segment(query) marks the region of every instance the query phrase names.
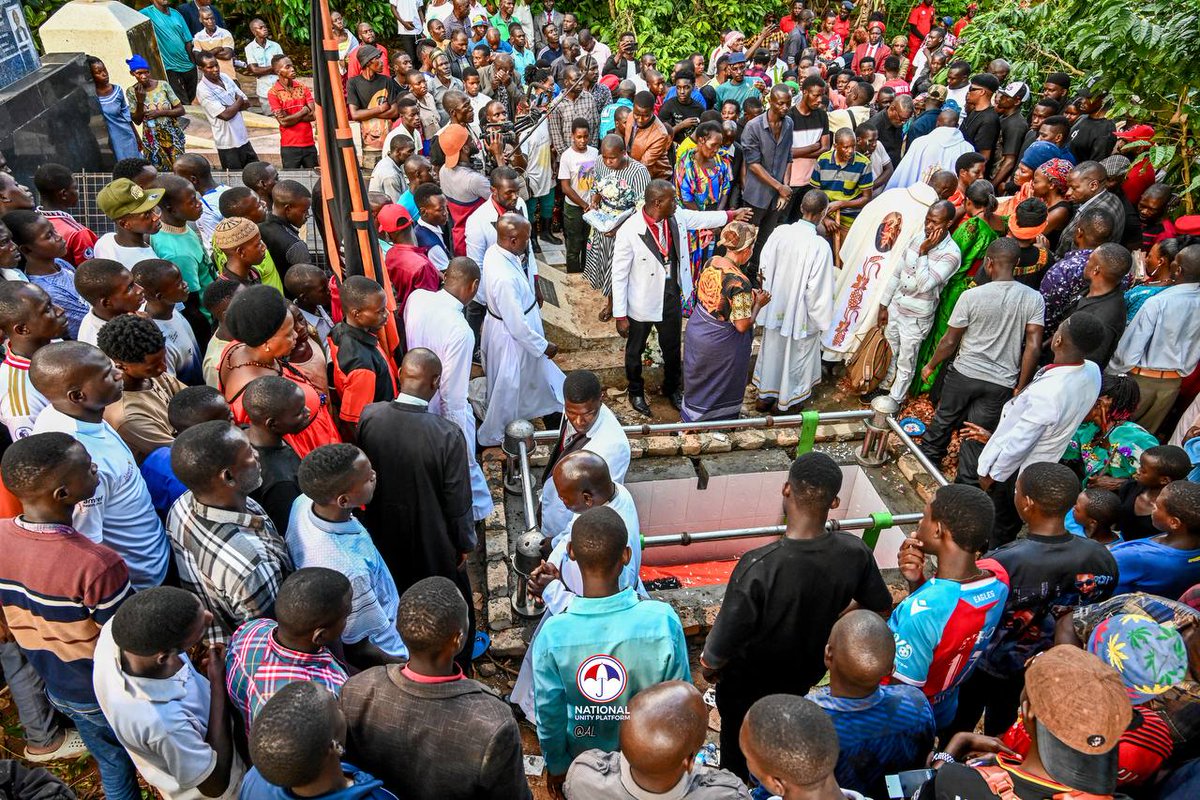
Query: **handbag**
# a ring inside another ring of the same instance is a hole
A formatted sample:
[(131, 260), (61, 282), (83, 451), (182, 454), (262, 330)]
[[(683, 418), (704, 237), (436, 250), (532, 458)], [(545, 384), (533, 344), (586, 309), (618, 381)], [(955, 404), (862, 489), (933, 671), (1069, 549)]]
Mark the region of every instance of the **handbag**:
[(875, 390), (885, 377), (892, 357), (892, 353), (881, 326), (877, 325), (868, 331), (861, 344), (846, 365), (846, 374), (843, 380), (848, 391), (853, 394), (863, 395)]

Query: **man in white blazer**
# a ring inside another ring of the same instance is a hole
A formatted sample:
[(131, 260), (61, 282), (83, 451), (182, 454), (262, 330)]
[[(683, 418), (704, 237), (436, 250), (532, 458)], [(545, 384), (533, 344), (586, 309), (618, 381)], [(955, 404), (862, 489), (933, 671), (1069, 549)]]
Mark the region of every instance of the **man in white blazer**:
[(687, 231), (718, 228), (733, 220), (749, 221), (751, 210), (698, 212), (677, 206), (675, 188), (671, 182), (660, 179), (650, 182), (645, 192), (643, 208), (623, 223), (615, 237), (612, 271), (613, 314), (617, 331), (625, 340), (625, 366), (630, 406), (642, 415), (650, 416), (651, 412), (645, 398), (642, 370), (642, 354), (652, 328), (656, 329), (664, 361), (663, 393), (677, 410), (682, 403), (681, 366), (682, 302), (693, 290)]

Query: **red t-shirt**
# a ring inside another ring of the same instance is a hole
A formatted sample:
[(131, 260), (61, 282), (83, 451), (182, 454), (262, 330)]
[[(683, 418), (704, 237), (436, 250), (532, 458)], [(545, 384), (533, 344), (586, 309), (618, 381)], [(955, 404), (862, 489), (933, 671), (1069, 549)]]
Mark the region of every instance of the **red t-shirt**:
[[(295, 80), (291, 88), (284, 87), (278, 80), (268, 92), (268, 101), (272, 112), (282, 111), (289, 115), (297, 112), (304, 106), (314, 102), (313, 94), (307, 87)], [(315, 145), (312, 122), (302, 122), (286, 127), (280, 126), (280, 147), (311, 147)]]
[(66, 241), (67, 247), (66, 259), (74, 266), (79, 266), (82, 262), (93, 258), (93, 248), (98, 239), (97, 235), (88, 228), (80, 223), (70, 213), (54, 210), (39, 209), (40, 213), (51, 222), (57, 233)]

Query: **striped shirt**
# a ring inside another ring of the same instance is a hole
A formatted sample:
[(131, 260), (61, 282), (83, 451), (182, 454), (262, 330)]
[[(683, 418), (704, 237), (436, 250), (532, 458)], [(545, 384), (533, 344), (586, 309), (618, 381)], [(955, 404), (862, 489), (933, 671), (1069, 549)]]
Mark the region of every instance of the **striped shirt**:
[(285, 543), (262, 508), (252, 499), (246, 499), (248, 514), (203, 505), (189, 491), (178, 499), (168, 514), (167, 529), (178, 568), (182, 587), (197, 594), (214, 617), (203, 638), (208, 645), (224, 644), (239, 625), (247, 621), (272, 615), (279, 586), (293, 568)]
[(70, 526), (31, 523), (19, 518), (0, 520), (0, 601), (0, 606), (12, 635), (52, 695), (69, 703), (96, 704), (92, 680), (94, 648), (102, 626), (132, 591), (124, 561), (110, 548), (90, 541)]
[(10, 348), (0, 366), (0, 419), (8, 430), (13, 441), (29, 436), (32, 432), (33, 423), (40, 411), (49, 405), (45, 397), (34, 388), (29, 378), (30, 360), (14, 353)]
[(885, 775), (909, 769), (923, 758), (931, 749), (936, 731), (933, 710), (920, 689), (903, 684), (878, 687), (871, 695), (859, 698), (832, 696), (829, 686), (814, 689), (806, 696), (830, 716), (836, 730), (839, 749), (835, 775), (839, 786), (863, 793), (875, 792)]
[(342, 638), (346, 644), (355, 644), (367, 638), (388, 655), (406, 657), (408, 653), (396, 627), (399, 602), (399, 594), (392, 575), (369, 534), (362, 523), (352, 517), (344, 522), (332, 522), (318, 517), (313, 511), (311, 498), (301, 495), (294, 502), (285, 540), (297, 567), (324, 567), (338, 571), (349, 579), (352, 587), (352, 606)]
[[(842, 165), (837, 162), (834, 149), (830, 149), (817, 158), (810, 185), (822, 190), (831, 202), (840, 201), (851, 201), (860, 198), (864, 191), (873, 187), (874, 181), (870, 158), (856, 151), (848, 165)], [(843, 218), (852, 219), (858, 215), (860, 209), (854, 208), (841, 209), (840, 213)]]
[(313, 681), (321, 684), (337, 694), (349, 676), (327, 647), (321, 646), (317, 653), (305, 653), (285, 647), (278, 642), (275, 635), (278, 623), (268, 618), (248, 622), (239, 627), (230, 639), (226, 660), (226, 684), (229, 695), (248, 725), (273, 694), (288, 683), (299, 681)]

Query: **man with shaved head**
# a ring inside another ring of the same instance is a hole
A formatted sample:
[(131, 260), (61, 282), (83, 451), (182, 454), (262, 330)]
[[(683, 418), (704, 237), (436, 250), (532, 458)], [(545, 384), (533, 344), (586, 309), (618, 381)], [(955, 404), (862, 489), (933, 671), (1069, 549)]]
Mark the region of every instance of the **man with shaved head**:
[(639, 693), (629, 705), (629, 717), (622, 723), (619, 734), (620, 751), (606, 753), (598, 748), (584, 752), (571, 765), (564, 788), (565, 794), (573, 800), (633, 800), (637, 798), (693, 798), (707, 800), (741, 799), (750, 797), (743, 783), (729, 771), (694, 764), (694, 757), (705, 741), (708, 722), (708, 710), (699, 691), (694, 685), (681, 681), (666, 681)]
[[(572, 528), (582, 513), (592, 508), (608, 507), (619, 515), (625, 527), (630, 558), (623, 568), (619, 580), (620, 589), (633, 588), (642, 598), (649, 598), (639, 576), (641, 561), (641, 545), (640, 524), (632, 495), (625, 487), (613, 481), (608, 465), (600, 455), (584, 450), (570, 453), (559, 460), (552, 473), (551, 480), (572, 516), (565, 533), (553, 540), (553, 548), (546, 559), (532, 574), (531, 591), (542, 598), (548, 616), (563, 613), (584, 590), (582, 577), (577, 563), (568, 556)], [(530, 720), (537, 720), (533, 690), (532, 647), (524, 658), (511, 697)], [(543, 555), (550, 546), (548, 538), (543, 543)]]
[(410, 349), (425, 348), (436, 354), (442, 365), (442, 376), (437, 392), (430, 403), (430, 412), (441, 416), (457, 425), (465, 437), (467, 458), (471, 481), (473, 517), (476, 522), (486, 519), (493, 509), (491, 494), (476, 455), (476, 428), (475, 417), (468, 400), (468, 386), (471, 375), (474, 335), (464, 315), (464, 309), (477, 294), (481, 278), (479, 266), (469, 258), (457, 257), (450, 260), (443, 275), (441, 290), (415, 289), (402, 310), (406, 342)]
[(398, 369), (399, 396), (393, 401), (372, 403), (362, 410), (357, 431), (359, 445), (377, 471), (378, 483), (364, 520), (401, 593), (426, 577), (441, 576), (453, 580), (466, 600), (469, 614), (469, 630), (455, 661), (470, 675), (475, 625), (471, 586), (465, 568), (466, 556), (477, 547), (465, 437), (455, 423), (428, 410), (442, 379), (442, 363), (432, 351), (422, 348), (409, 349)]
[(107, 545), (125, 560), (133, 587), (139, 591), (162, 584), (171, 570), (171, 549), (147, 487), (129, 447), (103, 417), (105, 408), (121, 398), (124, 386), (120, 374), (99, 348), (80, 342), (58, 342), (38, 349), (30, 363), (30, 381), (50, 404), (37, 416), (32, 433), (63, 432), (82, 442), (98, 469), (99, 484), (94, 495), (77, 506), (73, 526), (90, 540)]
[(814, 689), (806, 696), (830, 715), (837, 733), (839, 753), (835, 774), (839, 786), (873, 797), (885, 797), (884, 776), (908, 769), (919, 763), (931, 749), (936, 731), (932, 708), (920, 689), (900, 683), (880, 685), (893, 672), (896, 648), (892, 632), (880, 615), (863, 609), (847, 613), (833, 626), (825, 652), (825, 662), (830, 674), (829, 685)]
[(488, 248), (483, 260), (483, 278), (480, 295), (487, 312), (483, 327), (481, 349), (488, 387), (488, 405), (477, 439), (484, 446), (500, 445), (504, 429), (513, 420), (549, 416), (548, 424), (558, 425), (562, 399), (563, 372), (551, 361), (558, 353), (558, 347), (545, 337), (535, 285), (536, 274), (529, 252), (530, 223), (520, 214), (508, 213), (499, 218), (495, 227), (495, 243)]

